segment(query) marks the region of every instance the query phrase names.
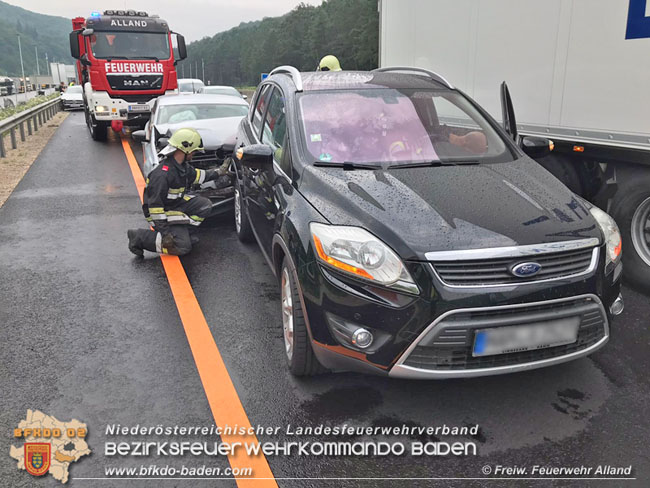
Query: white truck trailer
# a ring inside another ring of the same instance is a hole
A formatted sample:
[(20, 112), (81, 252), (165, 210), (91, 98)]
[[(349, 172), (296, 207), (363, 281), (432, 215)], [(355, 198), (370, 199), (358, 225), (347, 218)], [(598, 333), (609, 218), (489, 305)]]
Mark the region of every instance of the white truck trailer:
[(542, 136), (555, 142), (555, 151), (539, 162), (575, 192), (609, 212), (616, 220), (623, 235), (624, 276), (630, 281), (650, 290), (650, 0), (379, 0), (380, 24), (380, 66), (417, 66), (436, 72), (473, 98), (499, 120), (503, 120), (499, 86), (505, 80), (512, 98), (519, 134)]

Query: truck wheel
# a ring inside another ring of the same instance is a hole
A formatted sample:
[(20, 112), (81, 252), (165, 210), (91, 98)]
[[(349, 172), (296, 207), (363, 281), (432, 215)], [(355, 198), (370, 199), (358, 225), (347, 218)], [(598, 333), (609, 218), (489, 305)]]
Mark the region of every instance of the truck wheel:
[(239, 178), (235, 175), (234, 213), (236, 233), (240, 241), (246, 243), (253, 242), (254, 237), (250, 222), (244, 206), (244, 200), (242, 192), (241, 185)]
[(579, 175), (574, 162), (568, 157), (553, 154), (537, 160), (536, 161), (551, 173), (573, 192), (579, 195), (583, 195), (583, 189)]
[(293, 265), (289, 258), (285, 257), (282, 264), (280, 275), (282, 318), (284, 345), (288, 366), (291, 373), (296, 376), (311, 376), (328, 371), (319, 363), (314, 353), (311, 344), (296, 282), (295, 283)]
[(646, 291), (650, 291), (650, 169), (629, 167), (623, 167), (618, 172), (618, 189), (612, 201), (611, 212), (619, 227), (623, 238), (623, 251), (624, 279)]
[(88, 128), (91, 136), (93, 140), (102, 142), (107, 140), (107, 130), (108, 126), (105, 122), (101, 122), (97, 121), (95, 117), (90, 113), (86, 110), (86, 119)]

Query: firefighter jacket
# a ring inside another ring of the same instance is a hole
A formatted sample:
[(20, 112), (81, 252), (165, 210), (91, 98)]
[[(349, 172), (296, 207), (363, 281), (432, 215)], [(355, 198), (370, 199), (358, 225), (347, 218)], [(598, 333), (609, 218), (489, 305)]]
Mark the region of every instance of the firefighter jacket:
[(146, 185), (143, 196), (143, 212), (148, 222), (155, 223), (186, 223), (188, 217), (180, 208), (194, 196), (186, 194), (193, 185), (202, 183), (219, 178), (219, 173), (215, 170), (208, 170), (196, 169), (188, 163), (179, 164), (171, 154), (163, 160), (150, 172), (146, 181)]

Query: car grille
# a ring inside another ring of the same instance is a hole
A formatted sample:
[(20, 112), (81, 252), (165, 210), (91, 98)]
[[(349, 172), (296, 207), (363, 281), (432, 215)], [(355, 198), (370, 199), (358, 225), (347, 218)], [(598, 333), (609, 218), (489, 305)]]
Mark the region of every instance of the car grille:
[[(436, 262), (431, 263), (440, 279), (447, 285), (456, 286), (471, 286), (506, 285), (569, 277), (582, 274), (589, 270), (597, 248), (589, 248), (538, 255), (472, 260)], [(532, 261), (541, 265), (541, 270), (535, 276), (526, 278), (513, 275), (510, 270), (515, 264)]]
[[(530, 306), (492, 309), (488, 308), (467, 312), (460, 310), (446, 317), (435, 325), (431, 330), (418, 340), (417, 345), (403, 362), (404, 365), (425, 370), (455, 370), (488, 368), (515, 365), (563, 356), (585, 349), (597, 343), (607, 334), (607, 318), (601, 304), (593, 298), (587, 297), (560, 302), (544, 303)], [(525, 351), (486, 356), (472, 357), (473, 344), (476, 330), (509, 325), (521, 325), (577, 316), (581, 318), (576, 342), (565, 345)]]
[(147, 103), (155, 97), (152, 95), (143, 95), (131, 94), (129, 95), (116, 95), (112, 98), (118, 98), (130, 103)]

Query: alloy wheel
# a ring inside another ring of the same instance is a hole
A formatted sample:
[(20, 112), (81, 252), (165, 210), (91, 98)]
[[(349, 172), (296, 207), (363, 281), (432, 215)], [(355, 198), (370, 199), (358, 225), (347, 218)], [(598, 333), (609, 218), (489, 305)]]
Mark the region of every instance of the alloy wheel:
[(637, 207), (637, 208), (632, 218), (631, 227), (631, 233), (633, 244), (637, 253), (646, 264), (650, 267), (650, 196)]
[(282, 310), (283, 334), (285, 345), (285, 351), (289, 360), (293, 359), (292, 358), (294, 346), (294, 334), (293, 311), (293, 302), (290, 278), (289, 277), (289, 271), (287, 267), (285, 267), (282, 272), (281, 283), (281, 300)]

